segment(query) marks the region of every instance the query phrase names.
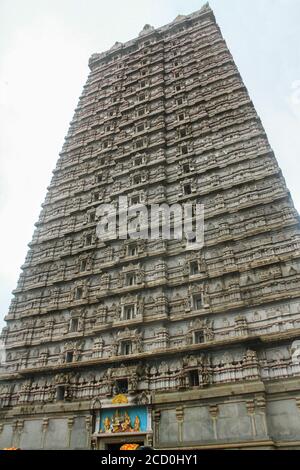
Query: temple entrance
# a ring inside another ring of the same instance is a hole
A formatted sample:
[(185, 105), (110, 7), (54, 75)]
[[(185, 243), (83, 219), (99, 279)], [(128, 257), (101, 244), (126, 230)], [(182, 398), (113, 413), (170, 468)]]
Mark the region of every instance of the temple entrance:
[(93, 420), (93, 432), (91, 438), (91, 448), (100, 450), (119, 451), (124, 444), (134, 444), (143, 446), (152, 442), (151, 408), (144, 404), (136, 404), (132, 397), (128, 398), (125, 395), (119, 394), (110, 399), (103, 400), (94, 415)]

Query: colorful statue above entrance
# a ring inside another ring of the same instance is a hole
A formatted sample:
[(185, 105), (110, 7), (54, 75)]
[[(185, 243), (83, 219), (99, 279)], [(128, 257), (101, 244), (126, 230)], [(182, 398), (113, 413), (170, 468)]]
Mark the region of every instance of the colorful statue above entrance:
[(124, 408), (117, 408), (113, 409), (101, 410), (100, 421), (100, 433), (121, 433), (142, 432), (146, 431), (147, 427), (147, 412), (146, 407), (128, 407)]

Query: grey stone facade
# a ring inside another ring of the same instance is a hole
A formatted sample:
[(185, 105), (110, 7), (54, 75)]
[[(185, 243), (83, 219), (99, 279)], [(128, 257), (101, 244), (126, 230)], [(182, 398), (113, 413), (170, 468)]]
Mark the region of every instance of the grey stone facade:
[[(209, 6), (205, 5), (199, 12), (176, 18), (171, 24), (155, 30), (147, 24), (137, 38), (124, 44), (117, 43), (107, 53), (95, 54), (90, 59), (90, 72), (58, 161), (27, 255), (1, 337), (6, 353), (0, 376), (0, 448), (13, 445), (26, 449), (82, 449), (132, 441), (146, 442), (158, 448), (300, 448), (300, 231), (299, 218), (261, 123)], [(205, 205), (205, 247), (198, 252), (186, 250), (185, 241), (116, 240), (104, 243), (97, 238), (95, 210), (101, 202), (116, 203), (120, 194), (148, 205), (155, 203), (200, 202)], [(144, 406), (147, 425), (136, 433), (103, 433), (101, 413), (117, 407), (122, 411)], [(126, 396), (126, 403), (114, 402), (118, 395)]]

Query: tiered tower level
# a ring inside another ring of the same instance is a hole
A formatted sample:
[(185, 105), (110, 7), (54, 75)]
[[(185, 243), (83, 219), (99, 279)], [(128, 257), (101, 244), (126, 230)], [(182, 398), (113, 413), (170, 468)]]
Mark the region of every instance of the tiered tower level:
[[(108, 52), (91, 55), (90, 72), (53, 175), (8, 314), (1, 338), (6, 354), (1, 371), (0, 447), (12, 445), (29, 448), (99, 448), (131, 440), (153, 444), (157, 448), (300, 447), (300, 239), (299, 218), (260, 120), (209, 6), (205, 5), (199, 12), (186, 16), (180, 16), (166, 26), (156, 29), (146, 25), (137, 38), (126, 43), (116, 43)], [(103, 242), (96, 237), (96, 208), (103, 202), (116, 204), (120, 195), (127, 195), (130, 202), (140, 201), (145, 204), (197, 202), (205, 205), (205, 247), (198, 251), (187, 251), (185, 240), (118, 240)], [(126, 416), (133, 422), (133, 415), (138, 417), (130, 433)], [(124, 425), (118, 428), (116, 412)]]

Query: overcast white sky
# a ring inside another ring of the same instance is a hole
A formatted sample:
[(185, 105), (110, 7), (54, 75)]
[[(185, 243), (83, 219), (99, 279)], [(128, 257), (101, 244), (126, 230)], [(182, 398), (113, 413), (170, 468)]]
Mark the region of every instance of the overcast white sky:
[[(91, 54), (108, 49), (117, 41), (123, 42), (137, 36), (146, 22), (158, 27), (170, 22), (179, 14), (187, 14), (199, 9), (206, 2), (198, 0), (0, 0), (0, 251), (0, 322), (7, 312), (12, 292), (16, 285), (20, 267), (24, 260), (33, 231), (55, 164), (75, 108), (88, 74), (88, 59)], [(300, 210), (300, 191), (298, 179), (300, 164), (300, 0), (211, 0), (210, 4), (214, 10), (216, 17), (266, 129), (298, 211)]]

